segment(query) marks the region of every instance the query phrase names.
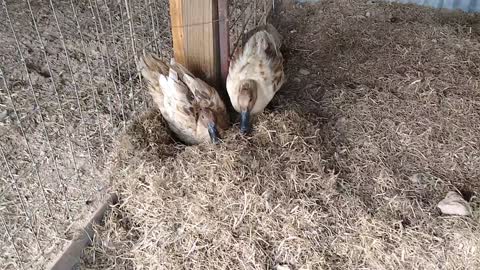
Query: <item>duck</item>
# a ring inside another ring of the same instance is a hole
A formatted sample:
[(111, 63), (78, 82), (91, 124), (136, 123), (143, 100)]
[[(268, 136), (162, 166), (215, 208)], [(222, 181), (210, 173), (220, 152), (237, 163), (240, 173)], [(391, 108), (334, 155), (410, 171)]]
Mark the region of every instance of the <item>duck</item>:
[(228, 75), (226, 81), (226, 87), (230, 101), (233, 107), (240, 115), (240, 133), (245, 134), (250, 131), (250, 117), (262, 113), (278, 91), (285, 82), (284, 63), (284, 59), (280, 50), (282, 45), (282, 37), (274, 26), (270, 24), (265, 24), (252, 30), (245, 35), (242, 46), (237, 48), (230, 62)]
[(183, 142), (187, 144), (192, 145), (209, 142), (216, 144), (220, 142), (220, 132), (226, 130), (229, 124), (229, 120), (226, 107), (217, 90), (199, 78), (195, 77), (189, 70), (172, 58), (169, 64), (153, 54), (149, 53), (144, 53), (139, 62), (139, 68), (142, 75), (146, 82), (150, 94), (153, 100), (169, 127), (178, 138)]

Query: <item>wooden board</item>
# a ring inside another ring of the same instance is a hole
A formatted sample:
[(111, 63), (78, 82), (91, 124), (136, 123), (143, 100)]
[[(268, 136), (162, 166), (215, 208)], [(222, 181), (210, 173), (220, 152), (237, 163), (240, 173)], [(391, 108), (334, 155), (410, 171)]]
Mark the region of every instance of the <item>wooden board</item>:
[(50, 270), (69, 270), (78, 268), (79, 263), (84, 250), (87, 246), (91, 244), (94, 234), (93, 224), (101, 224), (104, 216), (107, 211), (110, 207), (118, 202), (118, 198), (116, 194), (111, 194), (107, 201), (103, 204), (97, 210), (91, 219), (87, 223), (81, 232), (72, 240), (68, 246), (64, 251), (51, 265)]
[(173, 42), (174, 56), (177, 61), (185, 66), (194, 74), (213, 86), (218, 88), (220, 84), (219, 48), (218, 41), (218, 0), (170, 0), (170, 10)]

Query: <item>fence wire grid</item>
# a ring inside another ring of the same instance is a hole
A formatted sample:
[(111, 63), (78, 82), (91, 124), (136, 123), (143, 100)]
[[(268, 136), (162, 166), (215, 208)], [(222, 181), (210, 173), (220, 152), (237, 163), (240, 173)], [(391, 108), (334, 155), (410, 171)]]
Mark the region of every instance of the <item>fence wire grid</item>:
[[(107, 198), (108, 184), (102, 175), (115, 138), (136, 115), (152, 105), (136, 66), (136, 61), (145, 49), (168, 59), (172, 54), (172, 47), (168, 0), (71, 0), (25, 1), (1, 0), (0, 23), (0, 169), (0, 269), (45, 269), (84, 224), (102, 201)], [(231, 54), (240, 43), (242, 35), (264, 21), (274, 5), (273, 0), (229, 0), (229, 37)]]

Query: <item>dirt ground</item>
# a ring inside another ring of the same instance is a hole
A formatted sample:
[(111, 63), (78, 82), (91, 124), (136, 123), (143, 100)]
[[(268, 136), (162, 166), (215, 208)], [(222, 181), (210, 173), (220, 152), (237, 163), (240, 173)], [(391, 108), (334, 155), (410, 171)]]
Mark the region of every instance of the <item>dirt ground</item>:
[[(99, 227), (94, 246), (86, 250), (82, 269), (480, 269), (479, 193), (480, 187), (480, 16), (436, 10), (409, 5), (398, 5), (372, 1), (330, 0), (315, 4), (284, 4), (277, 18), (286, 44), (285, 52), (288, 81), (263, 114), (255, 122), (256, 129), (250, 138), (240, 137), (237, 124), (224, 135), (224, 143), (219, 146), (205, 145), (186, 147), (173, 142), (158, 112), (152, 109), (130, 126), (116, 145), (109, 167), (111, 184), (119, 193), (122, 202), (107, 216), (105, 226)], [(473, 208), (473, 216), (464, 218), (442, 215), (435, 206), (451, 190), (460, 192)]]
[[(136, 76), (130, 30), (124, 1), (52, 1), (53, 7), (46, 1), (31, 1), (31, 10), (27, 1), (8, 1), (3, 1), (0, 10), (0, 147), (5, 157), (0, 153), (0, 232), (0, 269), (21, 269), (19, 260), (25, 269), (45, 269), (46, 265), (74, 235), (101, 202), (108, 189), (108, 183), (102, 175), (106, 158), (110, 150), (113, 139), (123, 130), (123, 126), (139, 111), (146, 107), (144, 92)], [(144, 48), (169, 56), (171, 45), (168, 35), (159, 39), (163, 31), (169, 29), (167, 1), (130, 1), (130, 15), (139, 15), (131, 20), (137, 50)], [(152, 19), (151, 12), (159, 15)], [(39, 41), (35, 25), (41, 37)], [(19, 51), (25, 60), (24, 65)]]

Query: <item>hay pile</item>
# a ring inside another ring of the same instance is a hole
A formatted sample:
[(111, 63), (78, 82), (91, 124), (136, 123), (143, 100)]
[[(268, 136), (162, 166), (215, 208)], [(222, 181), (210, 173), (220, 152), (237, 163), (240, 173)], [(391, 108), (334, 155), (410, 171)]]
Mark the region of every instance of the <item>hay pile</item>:
[[(123, 147), (116, 164), (121, 164), (112, 176), (123, 200), (121, 209), (133, 223), (129, 229), (136, 239), (129, 255), (136, 267), (150, 269), (161, 266), (165, 269), (178, 269), (183, 266), (189, 269), (218, 269), (235, 268), (240, 265), (250, 268), (262, 269), (267, 265), (273, 265), (279, 262), (295, 265), (312, 265), (321, 263), (324, 251), (318, 244), (336, 227), (335, 218), (341, 209), (335, 210), (334, 204), (340, 202), (335, 187), (335, 176), (325, 172), (325, 164), (321, 157), (319, 132), (318, 127), (312, 125), (293, 111), (277, 114), (270, 114), (260, 117), (255, 135), (250, 139), (245, 139), (232, 132), (226, 136), (226, 142), (220, 146), (204, 145), (196, 147), (183, 147), (174, 151), (174, 145), (155, 144), (159, 141), (142, 141), (144, 132), (133, 133)], [(147, 140), (169, 136), (161, 129), (156, 127), (160, 121), (155, 110), (142, 119), (144, 131), (151, 132)], [(332, 214), (321, 210), (333, 209)]]
[(417, 194), (447, 190), (443, 183), (420, 173), (409, 186), (410, 190), (397, 189), (409, 182), (398, 182), (380, 166), (372, 164), (371, 181), (379, 188), (396, 190), (396, 194), (379, 193), (370, 199), (381, 205), (374, 209), (326, 168), (327, 164), (322, 158), (320, 128), (291, 110), (281, 113), (272, 113), (260, 117), (255, 135), (250, 139), (243, 139), (232, 132), (226, 136), (226, 141), (220, 146), (206, 145), (186, 147), (173, 144), (157, 111), (151, 111), (133, 125), (121, 142), (112, 175), (113, 184), (119, 192), (123, 202), (108, 218), (106, 226), (100, 229), (96, 247), (88, 251), (98, 257), (91, 269), (275, 269), (274, 266), (287, 265), (294, 269), (314, 269), (325, 268), (352, 269), (362, 265), (376, 269), (395, 268), (400, 265), (405, 269), (435, 269), (445, 262), (450, 263), (448, 269), (456, 265), (475, 270), (480, 264), (477, 258), (480, 235), (473, 220), (438, 217), (433, 208), (435, 200), (424, 201), (428, 209), (419, 204)]
[[(480, 25), (480, 17), (456, 13), (448, 13), (407, 6), (379, 4), (374, 1), (342, 1), (324, 1), (317, 5), (290, 5), (282, 15), (283, 34), (287, 36), (289, 81), (263, 116), (259, 117), (252, 139), (239, 137), (236, 127), (224, 136), (225, 142), (218, 146), (205, 145), (186, 147), (173, 144), (157, 112), (152, 111), (136, 122), (121, 141), (112, 164), (111, 180), (115, 189), (119, 191), (122, 203), (108, 218), (105, 226), (99, 229), (98, 239), (85, 258), (85, 269), (273, 269), (280, 264), (295, 269), (480, 269), (479, 193), (480, 159), (480, 69), (480, 34), (471, 26)], [(471, 202), (474, 216), (465, 218), (442, 216), (435, 206), (449, 190), (458, 190)]]

